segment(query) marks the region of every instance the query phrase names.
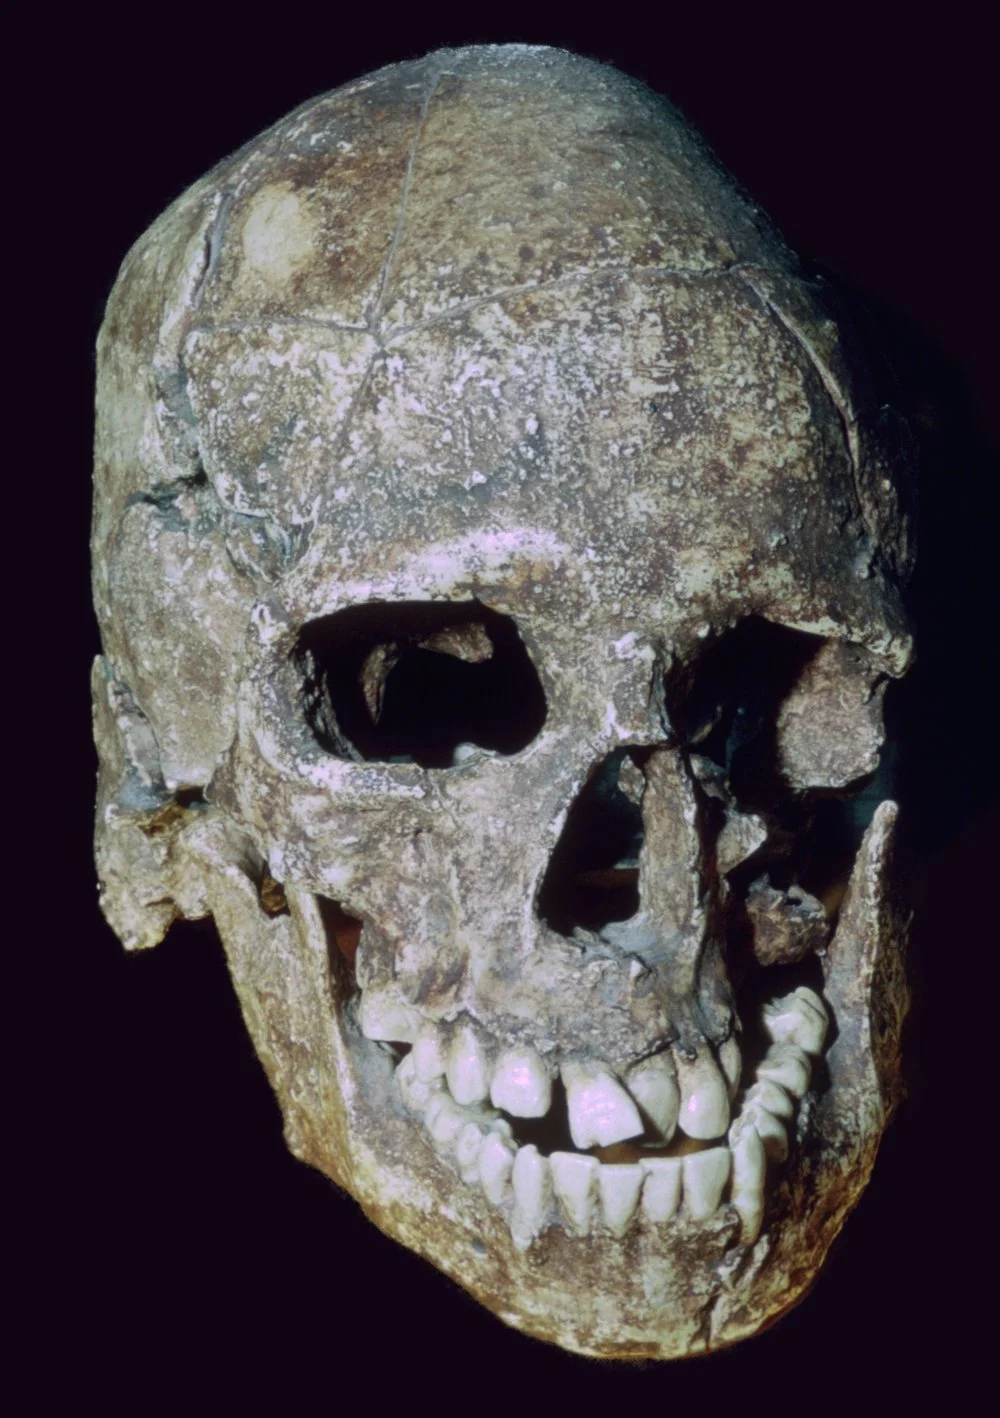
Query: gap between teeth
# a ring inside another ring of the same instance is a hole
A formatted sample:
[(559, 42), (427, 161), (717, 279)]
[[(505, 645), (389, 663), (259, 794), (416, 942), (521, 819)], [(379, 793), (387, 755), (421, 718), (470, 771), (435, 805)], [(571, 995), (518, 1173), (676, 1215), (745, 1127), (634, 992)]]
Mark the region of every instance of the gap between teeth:
[[(450, 1158), (466, 1184), (480, 1187), (488, 1201), (506, 1214), (515, 1246), (525, 1250), (545, 1228), (557, 1223), (575, 1236), (586, 1236), (601, 1228), (620, 1238), (638, 1218), (659, 1225), (682, 1218), (702, 1223), (727, 1204), (739, 1214), (742, 1241), (750, 1245), (761, 1232), (767, 1164), (787, 1159), (789, 1129), (810, 1082), (812, 1059), (821, 1055), (829, 1019), (822, 999), (812, 990), (802, 987), (764, 1007), (764, 1028), (772, 1041), (723, 1143), (679, 1156), (652, 1155), (627, 1162), (603, 1161), (585, 1151), (541, 1154), (534, 1144), (517, 1145), (510, 1123), (487, 1103), (486, 1071), (471, 1032), (461, 1035), (447, 1062), (433, 1031), (425, 1031), (396, 1069), (396, 1084), (405, 1109), (421, 1120), (438, 1150)], [(576, 1146), (606, 1146), (621, 1124), (629, 1136), (636, 1136), (638, 1117), (632, 1098), (602, 1063), (563, 1065), (568, 1097), (575, 1088), (590, 1088), (593, 1104), (587, 1126), (572, 1133)], [(552, 1089), (533, 1049), (510, 1050), (493, 1102), (517, 1102), (520, 1116), (541, 1117), (549, 1105)], [(665, 1082), (640, 1073), (635, 1095), (644, 1108), (642, 1086), (653, 1110), (663, 1105)], [(456, 1079), (464, 1096), (475, 1101), (458, 1102), (452, 1089)], [(453, 1066), (463, 1055), (471, 1061), (470, 1069)]]

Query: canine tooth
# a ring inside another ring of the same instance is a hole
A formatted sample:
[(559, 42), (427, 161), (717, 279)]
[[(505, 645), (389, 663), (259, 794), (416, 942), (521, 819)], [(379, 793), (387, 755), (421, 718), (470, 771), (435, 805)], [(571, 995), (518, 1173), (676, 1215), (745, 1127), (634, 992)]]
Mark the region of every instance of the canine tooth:
[(730, 1035), (719, 1048), (718, 1057), (720, 1068), (728, 1084), (730, 1099), (734, 1097), (738, 1090), (742, 1072), (742, 1053), (738, 1039), (735, 1035)]
[(489, 1090), (488, 1064), (484, 1047), (475, 1029), (470, 1024), (462, 1024), (455, 1033), (448, 1054), (446, 1071), (449, 1089), (457, 1102), (466, 1105), (482, 1101), (488, 1096)]
[(779, 1085), (794, 1097), (801, 1099), (808, 1090), (811, 1071), (810, 1059), (803, 1049), (793, 1044), (771, 1044), (763, 1061), (757, 1070), (757, 1078), (771, 1081)]
[(788, 1157), (788, 1135), (784, 1122), (759, 1103), (747, 1101), (740, 1118), (751, 1122), (761, 1139), (767, 1156), (771, 1160), (782, 1164)]
[(825, 1004), (815, 991), (803, 986), (798, 988), (790, 994), (766, 1004), (763, 1011), (764, 1027), (773, 1042), (795, 1044), (809, 1054), (818, 1056), (822, 1053), (829, 1017)]
[(680, 1095), (674, 1062), (669, 1054), (661, 1054), (638, 1062), (626, 1075), (626, 1081), (629, 1091), (642, 1110), (655, 1126), (663, 1142), (669, 1142), (676, 1129), (680, 1105)]
[(679, 1123), (682, 1129), (691, 1139), (710, 1140), (724, 1135), (729, 1124), (730, 1114), (728, 1088), (720, 1069), (706, 1047), (703, 1047), (693, 1062), (688, 1062), (679, 1056), (677, 1065), (681, 1099)]
[(438, 1079), (428, 1082), (418, 1078), (412, 1052), (401, 1061), (396, 1070), (395, 1077), (402, 1102), (409, 1112), (419, 1115), (424, 1115), (433, 1096), (442, 1090), (443, 1081)]
[(561, 1072), (566, 1087), (570, 1130), (574, 1145), (582, 1150), (592, 1146), (607, 1146), (641, 1134), (644, 1129), (636, 1105), (604, 1064), (570, 1062), (563, 1064)]
[(464, 1181), (472, 1185), (479, 1179), (478, 1168), (478, 1160), (485, 1138), (484, 1130), (478, 1123), (470, 1122), (464, 1125), (458, 1136), (456, 1148), (456, 1159)]
[(514, 1207), (511, 1219), (512, 1238), (517, 1249), (525, 1250), (540, 1230), (551, 1200), (552, 1184), (548, 1160), (541, 1156), (533, 1143), (519, 1148), (514, 1161), (511, 1179), (514, 1192)]
[(766, 1156), (764, 1144), (752, 1120), (741, 1118), (730, 1129), (730, 1149), (732, 1156), (732, 1176), (731, 1203), (741, 1218), (741, 1241), (750, 1245), (759, 1237), (763, 1216), (763, 1201), (766, 1170)]
[(682, 1159), (685, 1208), (693, 1219), (702, 1220), (712, 1215), (719, 1205), (730, 1172), (731, 1156), (729, 1148), (722, 1146), (691, 1154)]
[(515, 1155), (513, 1148), (495, 1131), (490, 1131), (483, 1141), (478, 1160), (480, 1183), (487, 1198), (495, 1205), (501, 1204), (511, 1192), (511, 1176)]
[(650, 1220), (657, 1223), (666, 1222), (674, 1216), (679, 1208), (681, 1196), (682, 1158), (650, 1158), (643, 1160), (641, 1164), (645, 1177), (642, 1189), (641, 1208), (644, 1215)]
[(359, 1014), (362, 1033), (371, 1040), (413, 1043), (420, 1025), (420, 1015), (410, 1006), (384, 993), (363, 992), (360, 1001)]
[(596, 1197), (598, 1169), (600, 1165), (595, 1158), (578, 1153), (553, 1152), (549, 1160), (554, 1190), (568, 1221), (577, 1233), (584, 1235), (589, 1232)]
[(437, 1027), (432, 1024), (425, 1024), (420, 1029), (414, 1042), (411, 1055), (413, 1059), (417, 1078), (425, 1082), (429, 1082), (444, 1075), (446, 1070), (445, 1056)]
[(614, 1235), (620, 1237), (624, 1234), (637, 1209), (644, 1174), (642, 1164), (601, 1164), (598, 1177), (604, 1222)]
[(548, 1070), (536, 1050), (529, 1045), (508, 1049), (501, 1056), (494, 1072), (490, 1090), (491, 1100), (496, 1107), (516, 1116), (528, 1118), (542, 1117), (548, 1112), (551, 1102), (551, 1080)]
[(770, 1079), (757, 1080), (747, 1093), (745, 1103), (750, 1104), (758, 1103), (777, 1117), (788, 1120), (794, 1117), (795, 1103), (789, 1095), (781, 1086)]

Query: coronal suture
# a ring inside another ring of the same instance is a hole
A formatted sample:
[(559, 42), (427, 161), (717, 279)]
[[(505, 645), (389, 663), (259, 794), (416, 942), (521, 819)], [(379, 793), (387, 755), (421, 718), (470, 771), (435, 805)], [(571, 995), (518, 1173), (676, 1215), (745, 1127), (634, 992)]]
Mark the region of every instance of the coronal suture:
[(288, 1146), (350, 1192), (378, 1226), (449, 1274), (507, 1323), (572, 1350), (607, 1357), (681, 1358), (748, 1338), (804, 1295), (863, 1189), (898, 1099), (905, 926), (893, 887), (894, 806), (880, 766), (884, 694), (912, 659), (903, 594), (913, 561), (907, 431), (874, 396), (848, 320), (669, 104), (615, 70), (555, 49), (515, 45), (448, 50), (384, 69), (306, 104), (185, 192), (126, 256), (100, 338), (93, 586), (104, 646), (92, 676), (100, 773), (96, 845), (104, 915), (129, 950), (155, 946), (176, 918), (215, 918), (251, 1038), (282, 1107)]

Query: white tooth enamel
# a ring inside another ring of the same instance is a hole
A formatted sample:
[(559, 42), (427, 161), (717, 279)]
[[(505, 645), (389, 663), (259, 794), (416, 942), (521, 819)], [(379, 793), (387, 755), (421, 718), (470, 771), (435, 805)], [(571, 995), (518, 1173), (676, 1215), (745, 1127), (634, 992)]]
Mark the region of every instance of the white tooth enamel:
[(432, 1024), (424, 1024), (418, 1032), (410, 1055), (413, 1059), (417, 1078), (426, 1083), (443, 1076), (446, 1070), (444, 1053), (438, 1029)]
[(432, 1099), (425, 1117), (425, 1124), (434, 1140), (440, 1144), (445, 1145), (453, 1143), (469, 1119), (461, 1107), (444, 1092), (443, 1100), (438, 1107), (436, 1098)]
[(645, 1115), (649, 1118), (663, 1142), (669, 1142), (676, 1129), (680, 1105), (680, 1095), (673, 1058), (667, 1054), (661, 1054), (641, 1061), (628, 1071), (625, 1080), (629, 1091)]
[(730, 1143), (732, 1174), (731, 1203), (741, 1218), (741, 1240), (746, 1244), (751, 1244), (759, 1237), (763, 1216), (763, 1203), (766, 1172), (766, 1154), (764, 1144), (751, 1120), (741, 1117), (730, 1130)]
[(494, 1072), (490, 1090), (491, 1099), (495, 1106), (513, 1115), (528, 1118), (542, 1117), (547, 1113), (551, 1102), (551, 1080), (548, 1070), (536, 1050), (529, 1045), (508, 1049), (501, 1055)]
[(570, 1131), (575, 1146), (582, 1150), (596, 1145), (607, 1146), (640, 1135), (644, 1129), (636, 1106), (625, 1090), (602, 1063), (564, 1063), (561, 1070), (566, 1088)]
[(767, 1157), (771, 1160), (780, 1163), (788, 1159), (788, 1138), (786, 1124), (758, 1102), (748, 1102), (744, 1104), (740, 1119), (752, 1122), (763, 1143)]
[(686, 1156), (683, 1160), (683, 1189), (685, 1206), (690, 1216), (696, 1220), (702, 1220), (712, 1215), (718, 1207), (729, 1176), (731, 1161), (729, 1147), (717, 1147)]
[(515, 1155), (514, 1150), (497, 1131), (491, 1131), (483, 1141), (478, 1159), (478, 1164), (480, 1183), (487, 1198), (495, 1205), (500, 1205), (509, 1196), (511, 1189), (511, 1177)]
[(798, 988), (791, 994), (775, 1000), (764, 1006), (763, 1017), (765, 1029), (773, 1042), (794, 1044), (813, 1056), (821, 1055), (828, 1025), (828, 1011), (823, 1001), (815, 991), (803, 986)]
[(811, 1072), (810, 1059), (803, 1049), (793, 1044), (771, 1044), (763, 1061), (757, 1069), (757, 1078), (772, 1081), (800, 1100), (808, 1090)]
[(706, 1045), (701, 1049), (693, 1062), (688, 1062), (678, 1055), (677, 1068), (681, 1099), (679, 1124), (688, 1137), (701, 1140), (711, 1140), (724, 1135), (730, 1121), (729, 1095), (727, 1083)]
[(769, 1079), (758, 1079), (746, 1094), (745, 1105), (759, 1104), (777, 1117), (790, 1121), (795, 1115), (795, 1102), (780, 1085)]
[(479, 1124), (470, 1121), (464, 1125), (458, 1136), (456, 1147), (456, 1158), (463, 1180), (468, 1184), (474, 1184), (479, 1180), (478, 1161), (485, 1137), (485, 1129)]
[(489, 1079), (486, 1053), (476, 1031), (469, 1024), (462, 1024), (457, 1030), (452, 1040), (447, 1059), (447, 1078), (450, 1091), (457, 1102), (466, 1105), (484, 1100), (489, 1094)]
[(738, 1090), (742, 1072), (742, 1054), (739, 1042), (735, 1035), (731, 1035), (719, 1048), (718, 1054), (719, 1064), (728, 1085), (730, 1100), (734, 1098)]
[(386, 994), (375, 991), (366, 991), (362, 994), (359, 1009), (359, 1016), (362, 1032), (369, 1040), (413, 1043), (421, 1023), (420, 1015), (405, 1003)]
[(597, 1190), (598, 1162), (595, 1158), (577, 1153), (553, 1152), (549, 1160), (554, 1189), (570, 1227), (581, 1235), (589, 1234)]
[(511, 1179), (514, 1193), (514, 1207), (511, 1216), (511, 1232), (514, 1245), (519, 1250), (525, 1250), (540, 1230), (552, 1199), (552, 1183), (548, 1160), (540, 1155), (533, 1143), (519, 1148), (514, 1161)]
[(642, 1190), (641, 1207), (643, 1214), (651, 1221), (661, 1223), (670, 1220), (678, 1211), (681, 1198), (682, 1158), (648, 1158), (641, 1163), (645, 1176)]
[(424, 1115), (433, 1096), (443, 1090), (443, 1080), (437, 1079), (427, 1082), (418, 1077), (412, 1051), (399, 1064), (395, 1073), (395, 1078), (401, 1099), (407, 1110), (416, 1115)]
[(624, 1234), (637, 1209), (644, 1173), (640, 1164), (601, 1164), (598, 1179), (604, 1223), (614, 1235), (620, 1237)]

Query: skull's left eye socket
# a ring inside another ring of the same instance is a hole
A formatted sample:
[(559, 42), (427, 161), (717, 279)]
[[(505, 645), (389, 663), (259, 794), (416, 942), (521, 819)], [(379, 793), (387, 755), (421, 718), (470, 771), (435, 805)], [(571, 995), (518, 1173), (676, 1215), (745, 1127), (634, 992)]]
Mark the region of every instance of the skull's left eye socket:
[(406, 602), (357, 605), (310, 623), (301, 633), (295, 655), (303, 676), (305, 713), (310, 727), (324, 750), (357, 761), (414, 762), (425, 768), (446, 768), (461, 760), (460, 746), (472, 745), (507, 756), (522, 750), (538, 735), (546, 717), (546, 703), (538, 675), (513, 621), (477, 603)]

